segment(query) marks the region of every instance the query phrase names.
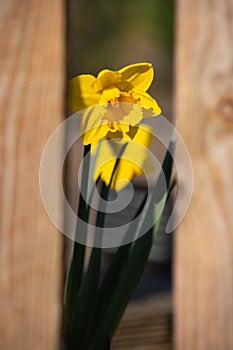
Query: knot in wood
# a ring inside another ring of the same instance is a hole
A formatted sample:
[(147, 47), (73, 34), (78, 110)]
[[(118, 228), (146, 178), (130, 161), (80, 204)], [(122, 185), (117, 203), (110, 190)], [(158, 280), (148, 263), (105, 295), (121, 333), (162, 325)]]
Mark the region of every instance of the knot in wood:
[(223, 120), (225, 122), (229, 122), (233, 123), (233, 96), (228, 96), (226, 97), (222, 97), (218, 102), (216, 107), (216, 111), (219, 118)]

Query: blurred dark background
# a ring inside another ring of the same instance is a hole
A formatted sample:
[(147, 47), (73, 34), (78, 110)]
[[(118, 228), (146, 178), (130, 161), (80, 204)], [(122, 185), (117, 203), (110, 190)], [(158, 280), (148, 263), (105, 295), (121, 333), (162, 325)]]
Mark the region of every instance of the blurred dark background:
[(146, 61), (152, 63), (155, 69), (155, 79), (150, 91), (163, 108), (163, 114), (170, 119), (172, 112), (172, 78), (173, 44), (174, 0), (143, 0), (114, 1), (73, 0), (68, 0), (68, 77), (71, 78), (79, 74), (90, 73), (95, 75), (104, 68), (116, 70), (126, 65), (133, 63)]

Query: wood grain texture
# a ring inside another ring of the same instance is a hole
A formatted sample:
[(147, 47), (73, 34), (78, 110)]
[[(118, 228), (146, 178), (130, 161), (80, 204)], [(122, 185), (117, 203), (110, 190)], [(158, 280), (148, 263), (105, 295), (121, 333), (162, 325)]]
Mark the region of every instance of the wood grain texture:
[[(233, 0), (201, 0), (195, 1), (179, 0), (177, 12), (176, 81), (176, 113), (179, 129), (189, 149), (193, 163), (194, 175), (194, 190), (190, 208), (176, 235), (175, 254), (175, 350), (228, 350), (233, 349), (233, 219), (232, 211), (233, 205), (233, 53), (232, 48), (233, 26)], [(189, 180), (186, 176), (185, 169), (181, 169), (184, 191), (189, 185)]]
[(61, 293), (60, 289), (61, 257), (61, 238), (50, 222), (42, 204), (40, 196), (38, 179), (40, 159), (45, 143), (53, 130), (63, 118), (64, 44), (64, 15), (63, 2), (59, 0), (52, 1), (40, 0), (0, 0), (0, 39), (1, 43), (0, 58), (0, 97), (1, 101), (0, 110), (1, 136), (0, 140), (1, 174), (0, 180), (1, 186), (1, 204), (0, 218), (1, 222), (0, 243), (0, 349), (9, 350), (46, 350), (58, 349), (59, 338)]
[(163, 350), (171, 350), (171, 298), (170, 294), (165, 294), (158, 295), (140, 300), (131, 302), (127, 308), (119, 327), (116, 332), (111, 345), (111, 350), (152, 350), (156, 349)]

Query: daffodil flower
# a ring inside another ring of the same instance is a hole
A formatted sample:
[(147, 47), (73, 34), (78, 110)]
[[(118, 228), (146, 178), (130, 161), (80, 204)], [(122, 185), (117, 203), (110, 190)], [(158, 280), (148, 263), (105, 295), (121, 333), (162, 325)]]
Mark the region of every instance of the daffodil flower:
[(156, 101), (146, 92), (151, 85), (154, 75), (153, 66), (149, 63), (139, 63), (127, 66), (117, 71), (113, 71), (106, 69), (102, 71), (98, 74), (97, 78), (89, 74), (80, 75), (70, 80), (69, 87), (68, 104), (71, 111), (76, 112), (86, 108), (83, 114), (81, 127), (82, 135), (82, 140), (84, 144), (95, 144), (106, 135), (109, 138), (122, 138), (132, 140), (134, 137), (135, 126), (139, 125), (142, 119), (148, 116), (146, 110), (150, 112), (149, 116), (156, 116), (162, 112)]

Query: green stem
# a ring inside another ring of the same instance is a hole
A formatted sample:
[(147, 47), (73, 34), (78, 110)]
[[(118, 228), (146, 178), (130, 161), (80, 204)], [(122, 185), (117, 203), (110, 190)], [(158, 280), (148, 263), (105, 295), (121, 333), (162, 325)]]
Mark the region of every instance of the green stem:
[[(74, 349), (85, 350), (88, 348), (87, 343), (90, 341), (89, 336), (91, 328), (93, 315), (93, 310), (95, 306), (97, 292), (99, 283), (101, 263), (102, 249), (98, 247), (96, 249), (95, 245), (98, 241), (98, 245), (99, 247), (101, 241), (102, 229), (104, 225), (105, 215), (105, 204), (101, 205), (97, 214), (96, 224), (96, 228), (94, 240), (94, 247), (93, 247), (84, 280), (80, 295), (77, 316), (75, 320), (75, 330), (73, 339), (74, 341)], [(106, 201), (108, 197), (109, 187), (102, 183), (101, 197)]]
[[(65, 300), (67, 320), (68, 325), (69, 329), (69, 333), (71, 335), (76, 311), (76, 307), (78, 300), (79, 292), (83, 275), (83, 270), (85, 254), (85, 245), (81, 244), (77, 241), (81, 235), (86, 236), (86, 224), (82, 224), (88, 222), (88, 208), (85, 200), (87, 192), (87, 188), (89, 172), (90, 156), (90, 145), (84, 146), (83, 164), (81, 184), (81, 188), (79, 198), (78, 211), (76, 227), (75, 235), (76, 239), (74, 243), (72, 259), (70, 265), (69, 272), (67, 278), (65, 290)], [(80, 229), (81, 226), (82, 232)]]
[(136, 219), (145, 205), (147, 197), (147, 193), (145, 193), (144, 197), (133, 219), (134, 223), (129, 229), (126, 233), (122, 244), (114, 255), (107, 271), (106, 272), (98, 292), (97, 300), (98, 298), (98, 303), (96, 303), (96, 308), (94, 312), (94, 324), (98, 324), (99, 320), (104, 317), (111, 302), (113, 296), (119, 284), (122, 272), (127, 261), (133, 246), (133, 240), (134, 236), (137, 226), (137, 222), (138, 221), (134, 221)]
[[(106, 204), (108, 197), (110, 188), (116, 171), (119, 165), (121, 155), (124, 151), (127, 144), (125, 144), (121, 149), (115, 163), (111, 176), (109, 185), (107, 186), (102, 182), (101, 197), (103, 199), (100, 203), (97, 215), (96, 224), (96, 228), (94, 238), (94, 246), (93, 246), (88, 266), (80, 296), (78, 309), (77, 314), (77, 318), (75, 321), (75, 329), (74, 341), (75, 347), (77, 347), (81, 350), (86, 350), (90, 341), (90, 336), (93, 328), (94, 312), (96, 305), (96, 300), (99, 284), (101, 266), (102, 248), (101, 250), (102, 232), (102, 228), (104, 227)], [(107, 336), (102, 343), (102, 344), (107, 342)]]

